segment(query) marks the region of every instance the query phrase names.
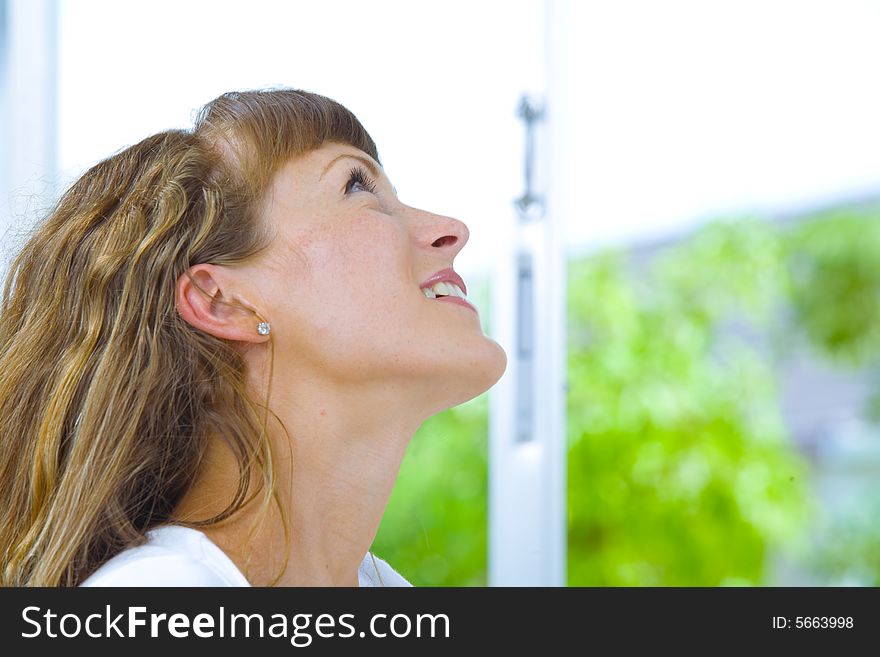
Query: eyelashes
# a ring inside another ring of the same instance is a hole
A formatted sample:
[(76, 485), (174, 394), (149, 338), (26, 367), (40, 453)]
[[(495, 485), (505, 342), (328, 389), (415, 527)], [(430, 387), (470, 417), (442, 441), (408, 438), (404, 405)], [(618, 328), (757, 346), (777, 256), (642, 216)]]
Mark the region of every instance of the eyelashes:
[(360, 186), (362, 190), (374, 194), (376, 191), (376, 184), (368, 175), (364, 168), (358, 166), (351, 169), (349, 173), (349, 178), (343, 190), (346, 195), (353, 191), (357, 191), (354, 186)]

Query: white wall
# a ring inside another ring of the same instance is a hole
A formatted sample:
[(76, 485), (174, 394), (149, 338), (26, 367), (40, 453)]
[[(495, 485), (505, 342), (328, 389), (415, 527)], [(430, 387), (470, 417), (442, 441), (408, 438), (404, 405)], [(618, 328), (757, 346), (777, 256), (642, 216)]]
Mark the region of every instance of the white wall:
[(880, 191), (880, 86), (876, 83), (880, 49), (880, 3), (875, 0), (621, 0), (612, 2), (572, 1), (569, 82), (572, 106), (566, 128), (570, 137), (563, 184), (568, 198), (568, 241), (572, 251), (607, 243), (651, 238), (683, 230), (701, 220), (732, 212), (793, 210)]

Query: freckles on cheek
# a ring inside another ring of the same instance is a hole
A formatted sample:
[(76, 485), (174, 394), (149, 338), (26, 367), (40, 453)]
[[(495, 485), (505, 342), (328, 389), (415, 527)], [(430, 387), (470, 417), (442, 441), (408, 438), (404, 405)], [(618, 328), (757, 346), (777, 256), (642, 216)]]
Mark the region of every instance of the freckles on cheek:
[(295, 240), (286, 236), (280, 238), (277, 244), (273, 246), (273, 254), (268, 260), (268, 264), (275, 276), (282, 279), (288, 279), (294, 276), (299, 277), (310, 268), (307, 255), (303, 248), (303, 243), (299, 240)]
[(341, 322), (346, 322), (353, 311), (352, 305), (358, 303), (366, 292), (367, 282), (361, 281), (351, 264), (353, 246), (349, 240), (338, 236), (325, 235), (300, 246), (305, 260), (296, 278), (290, 281), (291, 293), (297, 297), (295, 304), (304, 317), (304, 321), (316, 335), (327, 337), (328, 333), (338, 333)]
[(408, 261), (405, 250), (407, 237), (393, 220), (385, 218), (366, 217), (343, 224), (336, 229), (326, 227), (298, 242), (305, 257), (306, 270), (296, 287), (304, 287), (322, 306), (323, 322), (344, 322), (350, 326), (380, 325), (388, 320), (388, 313), (398, 309), (403, 300), (400, 293), (406, 282)]
[(309, 258), (311, 266), (317, 271), (322, 269), (332, 276), (344, 279), (350, 285), (356, 284), (366, 291), (372, 291), (376, 284), (389, 277), (390, 272), (399, 269), (400, 247), (398, 243), (401, 238), (398, 230), (389, 220), (379, 221), (373, 218), (350, 222), (337, 232), (311, 244), (309, 248)]

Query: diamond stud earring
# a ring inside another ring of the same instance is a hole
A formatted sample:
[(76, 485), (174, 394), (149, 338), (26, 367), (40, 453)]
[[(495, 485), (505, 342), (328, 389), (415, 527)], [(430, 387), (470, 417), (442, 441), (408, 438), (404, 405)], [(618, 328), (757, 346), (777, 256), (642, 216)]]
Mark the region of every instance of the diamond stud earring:
[(260, 322), (258, 325), (257, 330), (260, 335), (268, 335), (270, 331), (270, 324), (267, 322)]

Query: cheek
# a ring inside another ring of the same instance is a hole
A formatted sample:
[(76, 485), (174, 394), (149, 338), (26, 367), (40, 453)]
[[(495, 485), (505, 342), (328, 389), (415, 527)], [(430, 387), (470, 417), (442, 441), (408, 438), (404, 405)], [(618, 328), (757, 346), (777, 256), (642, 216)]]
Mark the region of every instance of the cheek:
[(389, 221), (384, 224), (353, 222), (346, 229), (299, 245), (303, 257), (292, 272), (288, 308), (298, 328), (295, 339), (301, 348), (320, 353), (326, 359), (351, 361), (367, 358), (390, 342), (397, 340), (416, 308), (410, 287), (414, 286), (405, 236)]

